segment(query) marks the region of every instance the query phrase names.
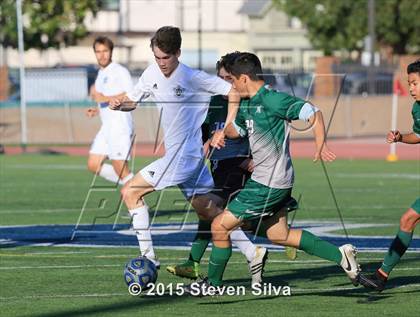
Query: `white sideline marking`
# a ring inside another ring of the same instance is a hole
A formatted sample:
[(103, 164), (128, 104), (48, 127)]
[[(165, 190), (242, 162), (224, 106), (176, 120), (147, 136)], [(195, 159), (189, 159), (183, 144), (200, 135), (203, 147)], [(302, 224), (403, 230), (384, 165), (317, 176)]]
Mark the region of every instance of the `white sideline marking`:
[[(80, 211), (80, 208), (62, 208), (58, 209), (50, 209), (30, 210), (26, 209), (16, 210), (0, 210), (0, 214), (6, 214), (25, 213), (32, 213), (30, 214), (37, 213), (46, 213), (65, 212)], [(90, 208), (93, 210), (97, 210), (99, 208)]]
[[(356, 288), (354, 287), (340, 287), (334, 288), (335, 287), (331, 288), (313, 289), (305, 289), (295, 288), (291, 288), (292, 296), (293, 294), (293, 292), (325, 292), (338, 291), (349, 290), (353, 290)], [(388, 289), (388, 291), (395, 290), (393, 289), (408, 288), (415, 288), (420, 287), (420, 284), (408, 284), (406, 285), (402, 285), (398, 286)]]
[(402, 179), (407, 179), (420, 180), (420, 175), (407, 173), (335, 173), (331, 175), (334, 176), (344, 178), (375, 178), (373, 179), (381, 178)]
[[(122, 296), (131, 297), (129, 294), (124, 292), (125, 293), (95, 293), (91, 294), (87, 293), (83, 294), (66, 294), (44, 295), (23, 296), (1, 297), (0, 296), (0, 300), (4, 301), (11, 300), (17, 300), (40, 299), (68, 298), (91, 297), (103, 297)], [(337, 287), (317, 289), (310, 289), (312, 288), (307, 289), (295, 288), (291, 287), (292, 297), (294, 292), (300, 293), (309, 292), (327, 292), (338, 291), (353, 290), (357, 288), (353, 287)], [(405, 285), (395, 286), (387, 291), (391, 291), (396, 289), (409, 288), (415, 288), (420, 287), (420, 284), (409, 284)]]
[[(119, 264), (108, 264), (86, 265), (55, 265), (47, 266), (49, 265), (35, 266), (14, 266), (0, 267), (0, 270), (9, 270), (44, 269), (68, 269), (91, 268), (103, 268), (124, 267), (124, 262)], [(289, 260), (269, 260), (268, 259), (269, 263), (292, 264), (297, 265), (302, 264), (313, 266), (321, 266), (332, 265), (335, 263), (324, 260), (297, 260), (293, 261)], [(185, 260), (185, 258), (181, 259), (159, 259), (161, 264), (161, 265), (172, 264), (177, 261), (181, 260)], [(411, 271), (420, 270), (420, 267), (410, 267), (406, 268), (394, 268), (393, 271)], [(244, 261), (229, 261), (229, 265), (244, 265), (247, 263)], [(201, 263), (208, 263), (209, 259), (203, 259)], [(374, 259), (366, 259), (371, 261)]]
[(22, 169), (30, 169), (49, 170), (53, 169), (58, 170), (87, 170), (87, 168), (85, 165), (67, 164), (48, 164), (44, 165), (30, 164), (15, 164), (6, 166), (7, 168)]
[(127, 293), (118, 293), (90, 294), (72, 294), (64, 295), (66, 294), (59, 295), (61, 294), (55, 295), (43, 295), (23, 296), (1, 297), (0, 296), (0, 300), (13, 300), (40, 299), (62, 298), (68, 298), (89, 297), (101, 297), (122, 296), (130, 296), (127, 291)]

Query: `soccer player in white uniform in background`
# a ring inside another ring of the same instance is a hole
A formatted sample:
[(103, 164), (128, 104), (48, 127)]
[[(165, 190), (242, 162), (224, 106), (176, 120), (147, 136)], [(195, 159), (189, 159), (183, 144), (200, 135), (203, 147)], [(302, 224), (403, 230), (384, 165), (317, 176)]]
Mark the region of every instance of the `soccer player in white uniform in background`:
[[(202, 140), (201, 126), (206, 118), (210, 96), (215, 95), (228, 95), (230, 104), (239, 103), (239, 96), (229, 83), (218, 77), (189, 67), (179, 62), (181, 42), (181, 35), (178, 28), (166, 26), (159, 29), (151, 39), (151, 46), (156, 62), (145, 69), (134, 89), (125, 96), (116, 98), (110, 102), (110, 108), (115, 109), (126, 110), (135, 108), (134, 102), (148, 98), (155, 102), (160, 112), (165, 144), (165, 155), (144, 168), (131, 179), (121, 190), (124, 201), (132, 217), (133, 228), (136, 232), (141, 254), (154, 262), (156, 266), (161, 265), (155, 255), (151, 238), (149, 214), (149, 209), (143, 198), (147, 193), (173, 186), (178, 186), (187, 200), (189, 200), (201, 219), (211, 221), (221, 209), (215, 208), (217, 196), (212, 199), (209, 193), (214, 187), (213, 180), (205, 163)], [(247, 238), (243, 231), (238, 229), (233, 232), (231, 236), (233, 243), (245, 254), (248, 248), (256, 248)]]
[[(133, 122), (131, 113), (127, 112), (113, 111), (108, 107), (111, 99), (119, 96), (123, 96), (126, 92), (131, 91), (133, 87), (133, 82), (129, 71), (121, 65), (112, 61), (113, 42), (108, 37), (97, 37), (93, 43), (93, 47), (98, 64), (100, 67), (95, 83), (90, 90), (91, 98), (98, 103), (97, 107), (92, 107), (88, 109), (86, 113), (88, 117), (93, 117), (99, 114), (101, 119), (102, 125), (94, 140), (90, 150), (88, 161), (88, 170), (112, 182), (123, 184), (134, 176), (129, 169), (127, 161), (130, 155), (133, 133)], [(111, 160), (111, 164), (103, 164), (107, 158)]]

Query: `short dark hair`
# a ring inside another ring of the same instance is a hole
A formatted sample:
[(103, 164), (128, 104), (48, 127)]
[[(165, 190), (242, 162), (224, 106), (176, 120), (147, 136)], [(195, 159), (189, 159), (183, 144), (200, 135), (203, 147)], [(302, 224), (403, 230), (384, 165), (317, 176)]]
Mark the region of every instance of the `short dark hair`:
[(262, 68), (261, 63), (259, 59), (256, 55), (252, 53), (245, 52), (238, 55), (232, 65), (228, 65), (227, 71), (237, 78), (241, 75), (246, 75), (253, 81), (263, 80), (262, 73)]
[(153, 49), (154, 46), (156, 46), (162, 51), (167, 54), (176, 54), (180, 50), (181, 46), (182, 38), (181, 39), (180, 29), (177, 27), (168, 26), (164, 26), (159, 28), (151, 39), (150, 47)]
[(217, 61), (216, 66), (217, 74), (220, 72), (221, 68), (225, 68), (225, 70), (228, 70), (230, 66), (234, 63), (235, 59), (240, 56), (241, 53), (238, 51), (234, 51), (236, 52), (229, 53), (221, 57), (219, 61)]
[(111, 39), (105, 36), (100, 36), (96, 37), (93, 43), (93, 47), (94, 51), (95, 49), (96, 44), (101, 44), (107, 46), (112, 53), (114, 46), (114, 45)]
[(414, 62), (410, 63), (407, 68), (407, 74), (413, 73), (417, 73), (420, 74), (420, 59), (419, 59)]

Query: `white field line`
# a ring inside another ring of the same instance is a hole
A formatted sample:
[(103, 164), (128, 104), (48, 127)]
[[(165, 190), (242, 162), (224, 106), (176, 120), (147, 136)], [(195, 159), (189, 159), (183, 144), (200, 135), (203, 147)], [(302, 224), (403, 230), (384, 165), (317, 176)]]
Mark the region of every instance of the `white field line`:
[[(45, 299), (50, 299), (73, 298), (84, 298), (88, 297), (92, 298), (97, 297), (107, 297), (122, 296), (131, 297), (127, 291), (123, 293), (97, 293), (67, 294), (41, 295), (26, 296), (22, 296), (0, 297), (0, 301), (18, 300)], [(311, 288), (306, 288), (304, 289), (291, 287), (291, 294), (296, 293), (311, 293), (328, 292), (339, 291), (354, 290), (356, 287), (334, 287), (317, 289)], [(393, 290), (406, 288), (410, 289), (420, 287), (420, 284), (407, 284), (405, 285), (400, 285), (388, 290), (388, 292)], [(370, 294), (366, 294), (367, 297)]]
[(6, 168), (19, 169), (27, 169), (48, 170), (52, 170), (50, 169), (59, 170), (84, 170), (88, 171), (86, 165), (76, 164), (47, 164), (43, 165), (33, 164), (14, 164), (12, 165), (8, 165), (4, 167)]
[[(48, 269), (76, 269), (103, 268), (124, 267), (124, 262), (119, 264), (108, 264), (86, 265), (52, 265), (30, 266), (10, 266), (0, 267), (0, 270), (26, 270), (41, 269), (39, 270)], [(308, 260), (309, 261), (305, 261), (277, 260), (269, 260), (268, 259), (269, 263), (274, 263), (300, 265), (304, 264), (306, 266), (320, 266), (333, 265), (333, 263), (327, 261), (321, 260), (317, 262)], [(393, 271), (411, 271), (420, 270), (420, 267), (414, 267), (398, 268), (398, 267), (393, 269)], [(229, 261), (229, 265), (244, 265), (247, 263), (244, 261)], [(170, 260), (160, 261), (161, 265), (172, 264), (178, 260), (172, 259)], [(208, 263), (208, 260), (203, 260), (202, 263)], [(372, 259), (366, 259), (366, 261), (372, 261)]]
[[(35, 243), (29, 244), (24, 246), (37, 247), (66, 247), (89, 248), (117, 249), (116, 248), (138, 249), (138, 246), (132, 245), (127, 245), (123, 246), (117, 245), (98, 245), (94, 244), (90, 245), (89, 244), (85, 245), (71, 244), (61, 244), (58, 246), (53, 243)], [(172, 250), (179, 251), (189, 251), (191, 248), (191, 246), (177, 246), (173, 247), (161, 246), (154, 246), (155, 249), (158, 249), (172, 251)], [(369, 248), (357, 248), (358, 253), (382, 253), (386, 252), (389, 248), (377, 248), (373, 249)], [(276, 248), (271, 248), (274, 246), (270, 244), (263, 244), (262, 246), (270, 248), (272, 252), (283, 252), (284, 248), (280, 246)], [(407, 249), (406, 253), (420, 253), (420, 248), (412, 248), (408, 250)], [(234, 252), (239, 252), (238, 249), (234, 248), (233, 249)]]
[(330, 175), (334, 177), (347, 178), (371, 178), (376, 179), (380, 178), (393, 179), (405, 179), (420, 180), (420, 175), (413, 173), (334, 173)]
[[(57, 209), (49, 209), (31, 210), (27, 209), (9, 210), (11, 209), (4, 210), (0, 210), (0, 214), (7, 214), (24, 213), (28, 213), (32, 214), (37, 213), (49, 213), (62, 212), (66, 212), (79, 211), (80, 213), (80, 208), (61, 208)], [(98, 208), (89, 208), (92, 210), (98, 210)]]
[[(18, 209), (14, 210), (10, 209), (0, 209), (0, 214), (6, 214), (11, 213), (9, 214), (20, 213), (49, 213), (62, 212), (77, 211), (81, 211), (81, 208), (59, 208), (55, 209), (40, 209), (36, 210), (32, 209)], [(346, 206), (341, 208), (347, 210), (369, 210), (376, 209), (374, 210), (389, 209), (394, 209), (398, 210), (403, 209), (407, 207), (407, 205), (354, 205), (350, 206)], [(331, 206), (332, 207), (324, 206), (303, 206), (301, 210), (335, 210), (335, 207)], [(97, 211), (99, 208), (86, 208), (86, 210), (93, 211)], [(118, 191), (114, 188), (110, 188), (110, 191)]]

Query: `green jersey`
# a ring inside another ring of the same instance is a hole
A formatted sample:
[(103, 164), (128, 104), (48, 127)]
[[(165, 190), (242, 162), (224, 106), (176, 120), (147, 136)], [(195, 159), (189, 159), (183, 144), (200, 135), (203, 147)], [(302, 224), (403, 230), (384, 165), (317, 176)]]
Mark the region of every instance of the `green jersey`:
[[(212, 160), (221, 160), (238, 157), (249, 157), (249, 142), (247, 138), (242, 137), (237, 139), (226, 139), (226, 146), (220, 149), (212, 149), (212, 154), (210, 158)], [(219, 129), (223, 129), (227, 115), (228, 109), (228, 100), (221, 95), (217, 95), (212, 97), (210, 103), (206, 121), (209, 125), (210, 131), (212, 133)]]
[(420, 102), (418, 101), (417, 101), (413, 104), (412, 113), (412, 117), (414, 122), (413, 127), (413, 131), (419, 138), (420, 136)]
[(293, 120), (299, 119), (300, 112), (306, 102), (303, 100), (271, 89), (263, 85), (258, 91), (256, 95), (249, 99), (245, 99), (241, 101), (235, 121), (235, 127), (242, 136), (247, 134), (250, 142), (251, 153), (255, 164), (254, 171), (251, 177), (254, 181), (269, 187), (283, 189), (293, 187), (294, 176), (292, 163), (289, 151), (289, 141), (290, 127), (289, 122)]

